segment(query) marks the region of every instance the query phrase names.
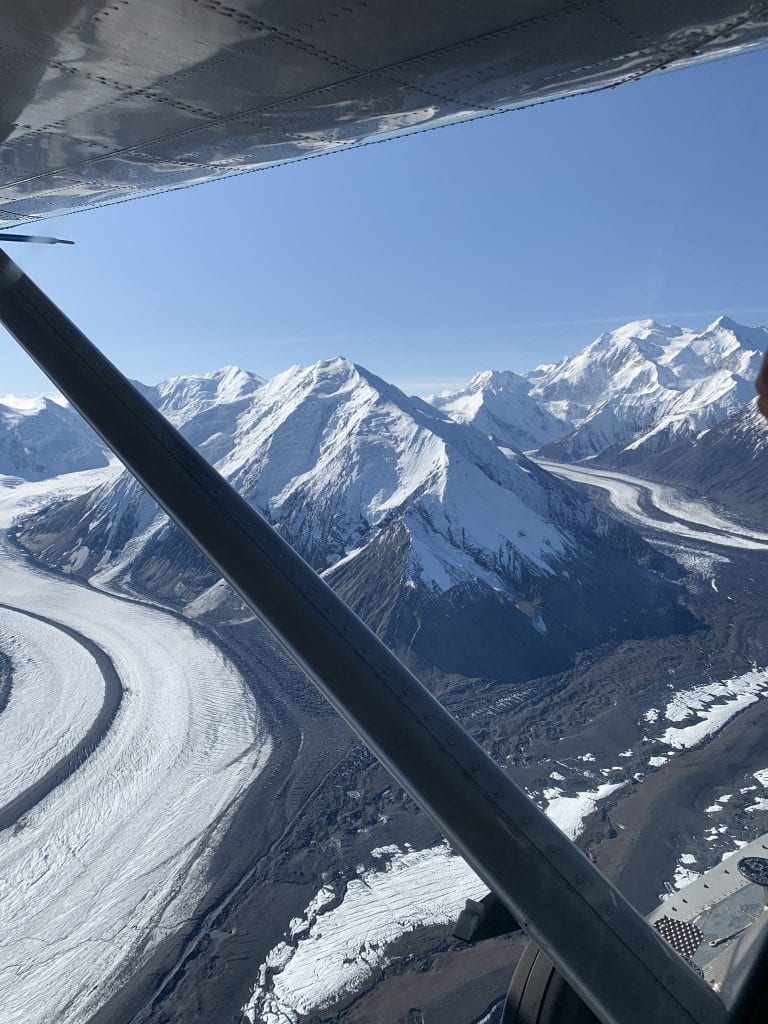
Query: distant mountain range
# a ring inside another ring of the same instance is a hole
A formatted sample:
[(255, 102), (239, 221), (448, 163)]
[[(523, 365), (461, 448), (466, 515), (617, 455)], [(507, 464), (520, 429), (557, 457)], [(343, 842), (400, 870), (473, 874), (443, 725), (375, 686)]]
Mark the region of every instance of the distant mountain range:
[(106, 466), (108, 461), (105, 447), (82, 420), (63, 400), (47, 397), (18, 397), (9, 395), (0, 397), (0, 474), (30, 480), (44, 479), (58, 474)]
[(768, 345), (768, 329), (743, 327), (722, 316), (700, 333), (643, 320), (602, 335), (576, 356), (566, 359), (533, 382), (531, 395), (564, 420), (571, 429), (541, 451), (547, 457), (569, 461), (597, 457), (601, 463), (617, 466), (636, 465), (649, 455), (696, 436), (739, 409), (754, 396), (754, 382), (763, 351)]
[[(602, 335), (576, 355), (521, 376), (504, 370), (479, 373), (463, 389), (425, 401), (407, 395), (363, 368), (340, 358), (291, 368), (268, 381), (236, 367), (169, 380), (142, 390), (255, 507), (349, 600), (391, 645), (423, 670), (512, 681), (559, 669), (575, 654), (603, 640), (678, 629), (685, 618), (673, 581), (674, 567), (631, 530), (596, 509), (580, 491), (545, 472), (522, 453), (535, 448), (551, 459), (618, 466), (693, 488), (718, 500), (741, 502), (743, 511), (763, 510), (758, 467), (768, 458), (765, 425), (749, 404), (767, 331), (719, 318), (701, 333), (641, 320)], [(22, 522), (18, 539), (46, 563), (114, 589), (151, 595), (193, 615), (236, 620), (244, 611), (232, 594), (126, 472), (107, 485)], [(44, 399), (0, 407), (5, 464), (17, 475), (35, 476), (104, 464), (104, 448), (67, 406)]]
[(768, 426), (754, 408), (754, 382), (763, 352), (768, 346), (768, 328), (746, 327), (722, 315), (700, 332), (643, 319), (605, 333), (575, 355), (521, 375), (490, 370), (476, 375), (465, 388), (430, 399), (435, 405), (461, 422), (473, 424), (503, 447), (538, 450), (543, 457), (566, 462), (587, 460), (599, 466), (620, 468), (692, 490), (747, 516), (765, 515), (764, 487)]
[[(542, 470), (511, 446), (504, 451), (483, 432), (405, 394), (359, 366), (337, 359), (290, 369), (267, 382), (233, 367), (200, 377), (178, 377), (145, 392), (221, 472), (347, 598), (388, 642), (422, 669), (513, 681), (562, 668), (574, 653), (609, 638), (669, 631), (685, 620), (676, 586), (665, 577), (675, 565), (654, 552), (637, 534), (597, 510), (579, 491)], [(242, 609), (225, 586), (126, 472), (110, 483), (22, 522), (17, 535), (22, 543), (48, 564), (109, 587), (152, 595), (197, 616), (242, 617)]]
[[(547, 458), (565, 461), (595, 460), (602, 465), (639, 467), (659, 453), (695, 439), (741, 409), (754, 396), (754, 381), (763, 351), (768, 345), (768, 328), (746, 327), (722, 315), (701, 332), (642, 319), (603, 334), (575, 355), (521, 375), (507, 370), (486, 370), (475, 375), (464, 388), (430, 398), (431, 405), (458, 423), (473, 426), (503, 448), (520, 451), (540, 450)], [(12, 398), (0, 398), (0, 473), (32, 479), (104, 464), (105, 448), (63, 400), (47, 398)], [(145, 395), (175, 423), (187, 423), (213, 406), (225, 406), (231, 412), (237, 402), (247, 402), (265, 382), (255, 374), (233, 367), (212, 373), (173, 378), (154, 387), (139, 385)]]
[(648, 456), (694, 438), (738, 410), (754, 396), (754, 381), (763, 351), (768, 345), (768, 329), (742, 326), (722, 315), (702, 332), (659, 324), (652, 320), (636, 321), (602, 335), (575, 355), (523, 375), (489, 371), (476, 375), (466, 388), (430, 399), (434, 404), (461, 422), (471, 423), (503, 445), (526, 450), (535, 448), (548, 458), (564, 461), (597, 460), (600, 464), (618, 466), (638, 465)]

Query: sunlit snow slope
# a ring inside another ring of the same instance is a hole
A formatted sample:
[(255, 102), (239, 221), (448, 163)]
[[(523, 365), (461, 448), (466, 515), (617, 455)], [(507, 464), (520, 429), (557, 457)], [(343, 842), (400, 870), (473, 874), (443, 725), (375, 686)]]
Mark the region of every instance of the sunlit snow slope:
[(453, 392), (431, 397), (429, 402), (458, 422), (471, 424), (501, 445), (525, 451), (538, 448), (562, 435), (565, 429), (563, 423), (538, 402), (529, 396), (531, 385), (529, 380), (510, 371), (485, 371), (475, 375), (465, 387)]

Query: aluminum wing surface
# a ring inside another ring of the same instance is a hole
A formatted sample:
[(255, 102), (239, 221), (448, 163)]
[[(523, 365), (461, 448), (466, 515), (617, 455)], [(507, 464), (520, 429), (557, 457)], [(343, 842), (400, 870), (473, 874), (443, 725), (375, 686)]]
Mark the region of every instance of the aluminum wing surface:
[(768, 3), (735, 0), (471, 0), (155, 0), (0, 0), (0, 228), (331, 152), (457, 121), (620, 84), (656, 71), (758, 45), (768, 36)]

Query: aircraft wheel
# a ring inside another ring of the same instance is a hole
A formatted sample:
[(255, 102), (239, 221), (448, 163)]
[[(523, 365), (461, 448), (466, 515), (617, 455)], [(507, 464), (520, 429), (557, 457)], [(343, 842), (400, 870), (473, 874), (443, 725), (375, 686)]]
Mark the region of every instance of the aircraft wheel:
[(598, 1020), (557, 972), (551, 962), (534, 942), (530, 941), (526, 947), (512, 977), (502, 1018), (502, 1024), (599, 1024)]

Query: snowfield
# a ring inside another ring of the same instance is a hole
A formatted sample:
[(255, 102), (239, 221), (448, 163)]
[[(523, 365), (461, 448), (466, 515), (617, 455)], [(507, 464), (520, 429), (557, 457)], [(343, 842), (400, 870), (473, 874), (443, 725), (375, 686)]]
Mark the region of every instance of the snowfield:
[(342, 901), (333, 909), (324, 910), (333, 899), (333, 892), (323, 888), (304, 913), (305, 928), (293, 923), (294, 938), (276, 945), (259, 969), (257, 984), (243, 1013), (252, 1024), (296, 1024), (302, 1014), (328, 1006), (347, 993), (356, 990), (389, 962), (385, 946), (414, 928), (451, 923), (457, 919), (468, 898), (481, 899), (488, 890), (464, 861), (445, 845), (418, 851), (388, 847), (372, 851), (372, 857), (388, 861), (383, 869), (361, 870), (359, 876), (348, 882)]
[[(386, 947), (406, 933), (417, 928), (456, 922), (468, 899), (481, 900), (489, 890), (460, 856), (454, 855), (447, 844), (417, 851), (390, 846), (371, 851), (372, 858), (386, 862), (383, 868), (359, 869), (358, 877), (349, 881), (340, 903), (327, 910), (337, 899), (331, 886), (322, 887), (301, 917), (291, 920), (284, 940), (274, 947), (259, 968), (251, 999), (242, 1009), (250, 1024), (298, 1024), (301, 1016), (329, 1006), (348, 993), (357, 991), (391, 960)], [(599, 802), (626, 784), (602, 784), (594, 790), (565, 796), (558, 786), (544, 791), (547, 815), (572, 840), (582, 832), (584, 819), (597, 809)]]
[(768, 670), (754, 670), (729, 680), (713, 682), (676, 693), (667, 706), (664, 714), (667, 721), (683, 723), (693, 719), (691, 724), (669, 728), (657, 739), (675, 749), (690, 749), (709, 739), (745, 708), (768, 694)]
[(545, 810), (548, 817), (572, 840), (576, 839), (583, 829), (584, 819), (596, 810), (599, 802), (626, 784), (622, 782), (613, 784), (604, 784), (599, 786), (593, 791), (578, 793), (568, 796), (562, 795), (562, 791), (557, 788), (546, 790), (544, 795), (548, 798), (548, 804)]
[[(21, 827), (0, 832), (0, 1001), (3, 1024), (26, 1024), (31, 1018), (66, 1024), (84, 1023), (163, 938), (178, 928), (194, 909), (206, 888), (205, 867), (236, 804), (268, 758), (271, 746), (250, 691), (234, 666), (211, 644), (174, 616), (38, 572), (7, 547), (0, 550), (0, 592), (8, 605), (42, 615), (85, 636), (109, 656), (123, 685), (123, 698), (111, 728), (83, 765), (24, 816)], [(17, 615), (0, 618), (18, 670), (6, 715), (14, 704), (30, 730), (47, 687), (59, 685), (68, 716), (54, 716), (34, 742), (51, 757), (61, 756), (92, 719), (101, 686), (85, 651), (51, 627)], [(7, 526), (15, 509), (94, 485), (93, 475), (85, 473), (39, 485), (21, 485), (0, 491), (0, 511)], [(23, 762), (4, 728), (0, 753), (4, 764), (13, 758), (15, 787), (23, 787), (40, 775), (40, 765)], [(22, 663), (19, 644), (30, 660)], [(36, 676), (55, 672), (47, 681)], [(6, 797), (12, 787), (3, 779)]]

